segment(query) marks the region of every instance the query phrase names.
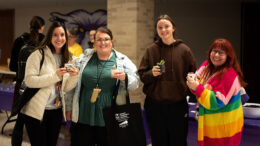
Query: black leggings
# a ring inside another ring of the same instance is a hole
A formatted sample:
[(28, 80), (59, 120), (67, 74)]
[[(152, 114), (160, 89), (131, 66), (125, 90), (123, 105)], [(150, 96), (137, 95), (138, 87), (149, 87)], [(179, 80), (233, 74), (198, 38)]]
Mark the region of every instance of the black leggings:
[(30, 140), (31, 146), (56, 146), (60, 129), (62, 120), (62, 110), (60, 107), (59, 109), (51, 110), (45, 110), (44, 115), (42, 121), (36, 119), (31, 117), (24, 114), (23, 113), (23, 117), (28, 135)]
[(23, 135), (23, 131), (24, 123), (23, 116), (19, 113), (17, 117), (17, 118), (13, 131), (11, 140), (12, 146), (20, 146), (22, 145)]
[(186, 101), (182, 101), (177, 103), (169, 104), (161, 104), (157, 102), (151, 101), (150, 99), (146, 98), (144, 107), (145, 109), (147, 120), (148, 125), (150, 130), (152, 142), (152, 146), (187, 146), (187, 140), (186, 142), (188, 131), (188, 105)]

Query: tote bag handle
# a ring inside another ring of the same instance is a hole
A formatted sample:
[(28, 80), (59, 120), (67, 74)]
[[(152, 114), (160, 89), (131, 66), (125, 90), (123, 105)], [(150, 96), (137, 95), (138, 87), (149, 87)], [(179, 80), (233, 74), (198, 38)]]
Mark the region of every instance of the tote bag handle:
[[(120, 84), (120, 80), (119, 80), (113, 93), (113, 97), (111, 106), (117, 106), (116, 102), (119, 88)], [(126, 104), (130, 104), (130, 101), (128, 89), (128, 76), (129, 75), (125, 74), (125, 86), (126, 96), (125, 94), (126, 98)]]

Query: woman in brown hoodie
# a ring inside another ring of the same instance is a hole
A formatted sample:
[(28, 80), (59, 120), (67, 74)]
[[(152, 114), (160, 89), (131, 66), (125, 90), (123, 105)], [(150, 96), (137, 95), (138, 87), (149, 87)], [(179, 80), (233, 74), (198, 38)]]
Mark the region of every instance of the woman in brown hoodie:
[[(190, 72), (194, 72), (196, 69), (196, 65), (194, 57), (189, 47), (180, 40), (175, 38), (175, 32), (176, 28), (174, 23), (168, 15), (160, 15), (156, 22), (156, 29), (159, 37), (160, 38), (147, 48), (142, 60), (138, 71), (141, 80), (144, 84), (143, 91), (146, 95), (145, 105), (144, 106), (147, 118), (147, 121), (150, 129), (153, 146), (186, 146), (187, 144), (186, 140), (188, 129), (188, 105), (186, 99), (187, 92), (186, 79), (186, 75)], [(156, 64), (162, 60), (165, 60), (165, 72), (161, 72), (160, 67)]]

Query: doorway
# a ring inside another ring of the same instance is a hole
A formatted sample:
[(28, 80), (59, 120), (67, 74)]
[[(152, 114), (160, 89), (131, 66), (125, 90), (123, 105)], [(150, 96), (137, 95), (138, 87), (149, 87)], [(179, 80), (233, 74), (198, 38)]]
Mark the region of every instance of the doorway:
[(252, 3), (248, 2), (244, 2), (243, 4), (242, 2), (242, 19), (242, 23), (241, 52), (241, 64), (245, 79), (245, 81), (249, 84), (246, 88), (246, 90), (250, 98), (249, 102), (253, 102), (260, 103), (260, 95), (258, 90), (260, 90), (260, 37), (260, 23), (258, 19), (260, 18), (260, 2), (256, 2)]
[(15, 15), (14, 9), (9, 9), (5, 10), (0, 10), (0, 33), (1, 31), (0, 38), (0, 65), (5, 66), (7, 66), (7, 58), (11, 58), (10, 57), (12, 46), (14, 35), (14, 13)]

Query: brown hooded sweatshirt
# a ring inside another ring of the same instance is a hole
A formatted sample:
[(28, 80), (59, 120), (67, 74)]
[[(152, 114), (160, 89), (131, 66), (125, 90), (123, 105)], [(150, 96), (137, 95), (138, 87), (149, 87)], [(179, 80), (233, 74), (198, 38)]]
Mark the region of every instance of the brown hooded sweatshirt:
[[(189, 47), (180, 40), (178, 40), (170, 45), (164, 44), (161, 39), (160, 39), (147, 48), (145, 53), (140, 64), (138, 72), (141, 80), (144, 84), (143, 91), (149, 99), (161, 103), (175, 103), (186, 99), (187, 90), (186, 79), (186, 75), (190, 72), (195, 72), (196, 68), (196, 64), (195, 59)], [(165, 60), (165, 70), (166, 72), (159, 76), (155, 77), (153, 76), (152, 71), (153, 66), (155, 66), (157, 62), (161, 62), (159, 61), (163, 59)]]

